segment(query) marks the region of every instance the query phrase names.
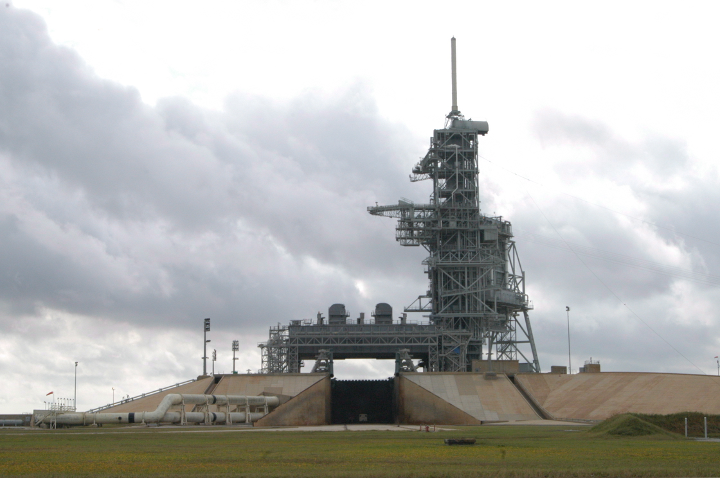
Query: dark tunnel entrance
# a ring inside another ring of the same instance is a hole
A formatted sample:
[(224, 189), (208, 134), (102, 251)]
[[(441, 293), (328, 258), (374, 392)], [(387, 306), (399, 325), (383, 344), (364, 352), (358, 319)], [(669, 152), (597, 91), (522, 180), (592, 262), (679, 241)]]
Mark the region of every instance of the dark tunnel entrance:
[(332, 380), (331, 389), (331, 398), (332, 424), (383, 423), (394, 423), (393, 391), (394, 385), (393, 378), (383, 380)]

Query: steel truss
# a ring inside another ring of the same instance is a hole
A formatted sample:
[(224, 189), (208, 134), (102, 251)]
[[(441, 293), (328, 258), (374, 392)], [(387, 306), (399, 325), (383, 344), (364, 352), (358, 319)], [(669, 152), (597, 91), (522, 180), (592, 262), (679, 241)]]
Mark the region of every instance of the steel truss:
[[(412, 324), (389, 324), (385, 325), (373, 324), (292, 324), (288, 326), (279, 325), (271, 327), (268, 341), (258, 344), (261, 349), (262, 363), (261, 373), (299, 373), (304, 360), (316, 360), (320, 354), (330, 354), (334, 360), (358, 358), (377, 358), (394, 359), (400, 350), (407, 350), (412, 356), (421, 360), (421, 365), (427, 371), (439, 371), (440, 355), (438, 351), (441, 337), (444, 332), (440, 326), (429, 324), (424, 325)], [(453, 331), (450, 336), (456, 335)]]
[[(511, 224), (500, 217), (489, 217), (480, 213), (479, 203), (477, 135), (487, 133), (487, 123), (467, 121), (456, 111), (449, 115), (444, 129), (435, 130), (426, 156), (413, 168), (411, 181), (432, 180), (433, 186), (429, 204), (416, 204), (404, 198), (395, 205), (368, 207), (370, 214), (398, 219), (395, 238), (402, 246), (423, 246), (430, 254), (424, 261), (430, 283), (428, 293), (417, 298), (405, 311), (425, 313), (433, 324), (441, 326), (443, 330), (438, 346), (439, 371), (470, 371), (472, 360), (483, 360), (483, 347), (487, 346), (486, 357), (498, 360), (525, 360), (533, 371), (540, 372), (528, 311), (533, 308), (525, 292), (525, 277), (514, 242)], [(529, 344), (531, 359), (521, 350), (519, 344)]]

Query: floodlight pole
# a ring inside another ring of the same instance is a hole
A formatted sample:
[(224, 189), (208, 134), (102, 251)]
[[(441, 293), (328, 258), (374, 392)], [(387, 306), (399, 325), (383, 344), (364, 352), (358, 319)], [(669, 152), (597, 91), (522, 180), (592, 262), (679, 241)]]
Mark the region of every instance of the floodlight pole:
[(76, 407), (77, 387), (77, 369), (78, 363), (79, 362), (75, 361), (75, 367), (74, 372), (75, 370), (74, 390), (74, 395), (73, 406), (76, 412)]
[(210, 318), (204, 318), (204, 345), (203, 358), (202, 356), (203, 362), (203, 376), (207, 376), (206, 360), (207, 362), (207, 343), (211, 341), (207, 339), (207, 332), (210, 331)]
[(232, 344), (233, 360), (233, 372), (231, 373), (235, 374), (237, 373), (236, 368), (236, 360), (237, 360), (236, 356), (236, 352), (239, 351), (239, 340), (233, 340)]
[(570, 330), (570, 322), (569, 315), (570, 307), (566, 306), (567, 319), (568, 331), (568, 353), (569, 365), (568, 374), (572, 374), (571, 361), (571, 351)]

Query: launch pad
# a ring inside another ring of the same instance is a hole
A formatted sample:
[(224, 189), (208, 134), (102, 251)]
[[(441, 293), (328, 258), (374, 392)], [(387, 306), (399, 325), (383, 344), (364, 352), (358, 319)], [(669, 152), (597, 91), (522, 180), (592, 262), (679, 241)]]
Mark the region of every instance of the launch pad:
[[(261, 343), (262, 368), (259, 374), (209, 374), (205, 366), (197, 379), (82, 413), (71, 410), (38, 410), (32, 415), (35, 425), (159, 424), (245, 426), (268, 427), (368, 423), (480, 425), (495, 422), (534, 421), (540, 419), (598, 421), (625, 412), (667, 414), (687, 411), (720, 414), (720, 404), (715, 397), (720, 378), (696, 375), (600, 372), (599, 364), (587, 362), (579, 374), (567, 374), (565, 367), (552, 367), (550, 373), (541, 373), (529, 316), (532, 305), (526, 293), (526, 279), (513, 238), (512, 224), (502, 218), (481, 214), (478, 180), (478, 139), (490, 131), (487, 122), (467, 120), (458, 110), (455, 65), (455, 43), (452, 39), (452, 108), (442, 128), (434, 131), (427, 154), (412, 170), (411, 182), (428, 180), (433, 184), (428, 203), (418, 203), (402, 198), (397, 204), (368, 207), (369, 214), (397, 219), (396, 240), (403, 246), (423, 247), (429, 254), (423, 262), (430, 286), (396, 317), (390, 304), (379, 303), (367, 319), (363, 313), (352, 319), (342, 303), (330, 305), (326, 318), (319, 312), (315, 320), (291, 320), (289, 324), (270, 327), (268, 341)], [(385, 380), (338, 380), (333, 377), (333, 361), (347, 359), (395, 359), (395, 375)], [(305, 361), (314, 362), (311, 373), (300, 373)], [(422, 314), (423, 322), (408, 320), (408, 314)], [(205, 319), (204, 332), (210, 331), (210, 319)]]

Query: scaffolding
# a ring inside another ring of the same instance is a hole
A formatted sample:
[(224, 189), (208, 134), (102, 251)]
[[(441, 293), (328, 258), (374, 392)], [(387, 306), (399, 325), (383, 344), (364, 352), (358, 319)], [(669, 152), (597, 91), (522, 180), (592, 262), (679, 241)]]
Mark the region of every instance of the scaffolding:
[(270, 327), (268, 341), (258, 344), (261, 350), (261, 368), (260, 373), (289, 373), (299, 371), (299, 367), (295, 363), (289, 364), (288, 327), (278, 323), (278, 325)]

